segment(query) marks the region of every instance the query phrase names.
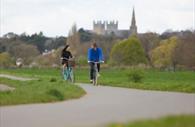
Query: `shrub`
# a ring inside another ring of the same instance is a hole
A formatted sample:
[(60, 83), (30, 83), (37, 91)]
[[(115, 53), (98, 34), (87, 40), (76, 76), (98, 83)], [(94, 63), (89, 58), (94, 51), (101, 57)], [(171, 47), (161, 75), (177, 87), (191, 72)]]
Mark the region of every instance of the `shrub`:
[(10, 54), (6, 52), (2, 52), (4, 53), (0, 53), (0, 66), (3, 67), (8, 67), (14, 64), (12, 63), (14, 62), (12, 62)]
[(64, 96), (59, 90), (55, 89), (50, 89), (48, 92), (48, 94), (53, 96), (57, 98), (59, 100), (64, 100)]
[(140, 69), (130, 69), (130, 70), (127, 75), (130, 81), (132, 81), (136, 83), (141, 82), (143, 81), (144, 77), (144, 71)]
[(52, 78), (51, 77), (50, 82), (56, 82), (58, 80), (56, 78)]

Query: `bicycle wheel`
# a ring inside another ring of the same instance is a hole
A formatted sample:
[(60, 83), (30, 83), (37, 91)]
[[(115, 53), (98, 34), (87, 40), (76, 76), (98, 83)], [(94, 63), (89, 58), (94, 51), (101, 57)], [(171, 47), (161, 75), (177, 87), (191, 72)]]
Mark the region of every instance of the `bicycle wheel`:
[(64, 80), (67, 80), (68, 78), (68, 69), (66, 67), (63, 71), (63, 76)]
[(60, 73), (60, 74), (63, 80), (64, 76), (64, 68), (62, 66)]
[(96, 70), (95, 83), (96, 86), (98, 86), (98, 74), (97, 76), (98, 71)]
[(96, 86), (97, 84), (97, 70), (95, 69), (93, 73), (93, 85)]
[(97, 80), (93, 79), (93, 85), (96, 86), (96, 81)]
[(70, 74), (69, 72), (70, 76), (70, 80), (73, 84), (75, 81), (75, 77), (72, 67), (70, 70)]

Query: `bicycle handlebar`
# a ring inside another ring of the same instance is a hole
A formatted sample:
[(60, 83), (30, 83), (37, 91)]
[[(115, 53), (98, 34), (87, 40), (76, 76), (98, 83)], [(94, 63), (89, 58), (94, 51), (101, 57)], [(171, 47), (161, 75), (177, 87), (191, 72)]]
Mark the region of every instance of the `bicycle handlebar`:
[(104, 63), (104, 61), (94, 62), (96, 61), (88, 61), (88, 63)]
[(69, 58), (71, 59), (61, 57), (60, 59), (62, 60), (66, 60), (70, 61), (74, 58)]
[(70, 60), (67, 58), (62, 57), (59, 59), (63, 59), (61, 60), (65, 59), (66, 60)]

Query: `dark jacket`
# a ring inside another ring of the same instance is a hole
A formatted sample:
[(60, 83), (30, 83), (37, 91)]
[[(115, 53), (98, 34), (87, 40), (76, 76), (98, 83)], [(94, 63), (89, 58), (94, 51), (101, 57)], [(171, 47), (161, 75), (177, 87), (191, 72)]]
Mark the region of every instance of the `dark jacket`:
[(64, 50), (66, 51), (62, 51), (61, 55), (62, 59), (63, 57), (62, 64), (68, 63), (68, 60), (73, 57), (72, 56), (71, 52)]

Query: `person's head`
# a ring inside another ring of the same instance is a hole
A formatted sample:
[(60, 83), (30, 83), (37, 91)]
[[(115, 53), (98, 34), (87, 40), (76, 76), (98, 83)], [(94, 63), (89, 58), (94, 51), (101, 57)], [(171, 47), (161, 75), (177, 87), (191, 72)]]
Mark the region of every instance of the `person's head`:
[(97, 49), (97, 45), (94, 41), (94, 43), (92, 43), (91, 48), (95, 49), (96, 50)]

